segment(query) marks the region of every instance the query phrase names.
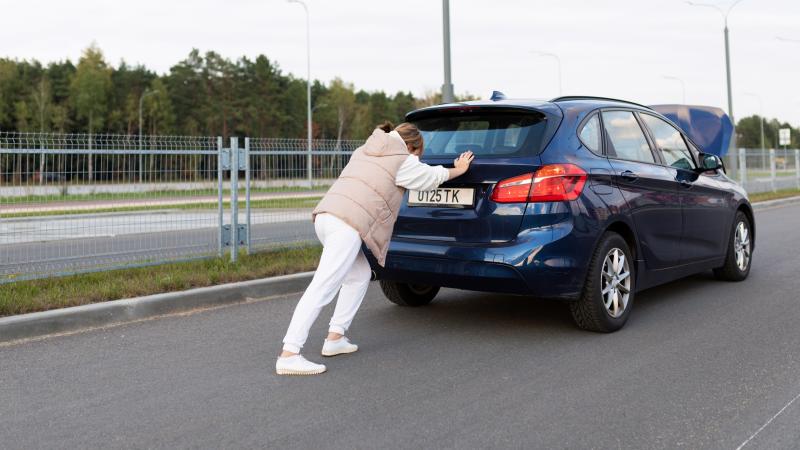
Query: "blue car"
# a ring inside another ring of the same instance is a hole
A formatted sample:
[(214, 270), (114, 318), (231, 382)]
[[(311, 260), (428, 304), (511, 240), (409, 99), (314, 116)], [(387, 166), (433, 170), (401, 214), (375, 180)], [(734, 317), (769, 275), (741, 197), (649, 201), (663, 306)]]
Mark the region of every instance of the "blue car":
[(629, 318), (636, 292), (709, 269), (721, 280), (741, 281), (748, 276), (755, 240), (754, 215), (745, 191), (727, 176), (719, 156), (704, 152), (681, 129), (651, 108), (626, 101), (594, 97), (561, 97), (545, 102), (506, 99), (497, 92), (491, 100), (441, 105), (412, 111), (405, 118), (419, 127), (425, 138), (424, 162), (451, 167), (455, 156), (470, 149), (476, 156), (468, 173), (429, 192), (408, 191), (396, 223), (385, 267), (381, 267), (367, 254), (387, 299), (402, 306), (422, 306), (432, 301), (441, 287), (512, 294), (565, 300), (578, 327), (603, 333), (619, 330)]

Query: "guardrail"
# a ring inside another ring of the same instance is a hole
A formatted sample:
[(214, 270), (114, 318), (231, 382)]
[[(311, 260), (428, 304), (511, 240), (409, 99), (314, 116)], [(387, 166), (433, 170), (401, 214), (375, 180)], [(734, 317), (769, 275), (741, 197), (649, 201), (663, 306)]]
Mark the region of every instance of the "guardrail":
[[(305, 139), (232, 138), (227, 143), (220, 137), (144, 136), (141, 141), (135, 136), (90, 134), (0, 133), (0, 283), (24, 279), (163, 263), (215, 256), (229, 252), (235, 261), (241, 248), (247, 252), (314, 241), (314, 233), (310, 218), (311, 210), (348, 161), (351, 153), (362, 141), (314, 140), (310, 154)], [(739, 181), (752, 193), (800, 186), (800, 158), (798, 150), (760, 150), (742, 149), (724, 159), (737, 158)]]

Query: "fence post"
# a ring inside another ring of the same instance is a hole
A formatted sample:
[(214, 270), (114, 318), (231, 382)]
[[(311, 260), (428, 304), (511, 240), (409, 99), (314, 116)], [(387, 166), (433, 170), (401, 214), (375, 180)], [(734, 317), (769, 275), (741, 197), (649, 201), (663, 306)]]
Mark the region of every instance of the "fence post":
[(246, 250), (248, 255), (251, 254), (251, 207), (250, 203), (251, 197), (251, 183), (250, 160), (250, 138), (245, 136), (245, 142), (244, 153), (245, 163), (246, 203), (245, 213), (246, 223)]
[(238, 178), (239, 162), (238, 141), (238, 137), (232, 137), (230, 142), (231, 160), (231, 170), (230, 174), (231, 186), (231, 204), (230, 208), (231, 216), (231, 262), (236, 263), (238, 260), (238, 242), (239, 238), (238, 233)]
[(772, 191), (775, 192), (776, 190), (776, 168), (775, 153), (775, 149), (770, 149), (769, 152), (770, 176)]
[(223, 167), (223, 137), (217, 137), (218, 174), (218, 256), (222, 258), (223, 254), (224, 244), (223, 240), (224, 218), (223, 189), (224, 189), (223, 180), (224, 176)]
[(313, 188), (313, 176), (312, 169), (313, 165), (312, 160), (312, 141), (310, 137), (307, 146), (307, 175), (309, 188)]
[(795, 160), (796, 182), (798, 189), (800, 189), (800, 149), (796, 149), (795, 151), (794, 149)]
[(739, 176), (740, 184), (744, 187), (746, 187), (747, 179), (747, 169), (746, 152), (746, 148), (738, 148), (739, 170)]

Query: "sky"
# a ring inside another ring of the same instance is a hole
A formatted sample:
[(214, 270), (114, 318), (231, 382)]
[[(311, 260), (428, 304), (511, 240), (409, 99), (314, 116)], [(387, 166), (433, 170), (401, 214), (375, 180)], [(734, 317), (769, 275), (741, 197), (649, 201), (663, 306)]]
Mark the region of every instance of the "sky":
[[(535, 52), (555, 53), (561, 59), (562, 94), (609, 96), (646, 104), (683, 103), (682, 82), (665, 76), (677, 77), (684, 82), (686, 103), (727, 107), (722, 14), (715, 9), (688, 5), (684, 0), (450, 0), (452, 75), (456, 92), (488, 97), (492, 90), (501, 90), (510, 98), (551, 98), (559, 95), (558, 60)], [(84, 48), (95, 40), (111, 63), (140, 63), (162, 74), (193, 49), (212, 50), (231, 58), (264, 54), (285, 72), (306, 78), (306, 26), (303, 6), (282, 0), (139, 0), (132, 2), (92, 0), (0, 0), (0, 56), (49, 62), (68, 58), (76, 62)], [(306, 0), (310, 14), (311, 78), (328, 82), (337, 76), (365, 90), (410, 91), (417, 95), (440, 89), (443, 81), (442, 38), (442, 9), (440, 0)], [(738, 117), (761, 113), (800, 126), (800, 0), (742, 0), (729, 15), (734, 114)], [(726, 10), (731, 0), (704, 0)]]

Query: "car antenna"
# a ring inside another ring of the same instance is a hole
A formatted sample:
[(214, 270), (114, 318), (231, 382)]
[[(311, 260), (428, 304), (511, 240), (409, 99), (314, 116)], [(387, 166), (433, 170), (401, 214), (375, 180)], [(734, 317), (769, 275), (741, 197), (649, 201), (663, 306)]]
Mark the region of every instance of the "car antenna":
[(497, 101), (506, 99), (506, 95), (504, 93), (500, 91), (494, 90), (490, 98), (491, 101)]

